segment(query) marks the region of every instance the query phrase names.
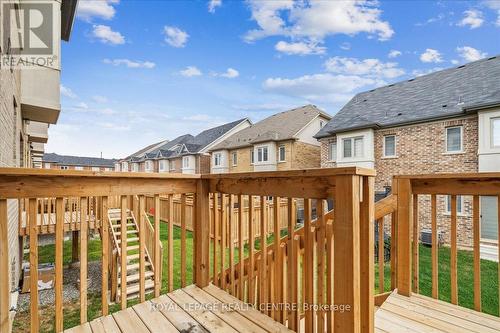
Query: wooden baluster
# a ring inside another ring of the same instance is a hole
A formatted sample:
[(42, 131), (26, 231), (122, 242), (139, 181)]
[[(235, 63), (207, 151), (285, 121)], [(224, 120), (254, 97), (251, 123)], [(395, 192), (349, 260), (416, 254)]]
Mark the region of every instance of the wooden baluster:
[[(294, 244), (294, 237), (296, 220), (296, 216), (294, 208), (294, 202), (293, 198), (288, 198), (287, 207), (288, 221), (288, 225), (287, 260), (287, 269), (288, 297), (288, 303), (291, 305), (297, 304), (297, 296), (295, 287), (296, 287), (298, 278), (297, 273), (297, 258), (295, 257)], [(293, 330), (297, 330), (298, 324), (297, 316), (297, 312), (291, 307), (288, 313), (288, 327)]]
[[(3, 277), (0, 281), (0, 332), (10, 332), (10, 319), (9, 315), (10, 307), (10, 287), (8, 278), (10, 269), (10, 262), (8, 242), (8, 218), (7, 199), (0, 199), (0, 271), (3, 272)], [(26, 210), (26, 222), (25, 227), (28, 231), (28, 213)], [(31, 250), (30, 252), (30, 260), (31, 258)], [(35, 300), (31, 299), (32, 303)]]
[(230, 275), (229, 279), (230, 287), (230, 291), (231, 295), (235, 296), (236, 292), (235, 283), (235, 278), (234, 255), (234, 196), (231, 194), (229, 197), (229, 221), (228, 225), (229, 239), (229, 255)]
[(451, 195), (451, 228), (450, 232), (451, 238), (450, 266), (450, 270), (451, 298), (451, 303), (456, 305), (458, 302), (458, 291), (457, 268), (457, 201), (456, 203), (457, 198), (456, 195)]
[(168, 230), (168, 284), (167, 288), (168, 292), (172, 292), (174, 288), (173, 273), (174, 260), (173, 245), (174, 221), (174, 199), (173, 195), (169, 195), (169, 207)]
[(254, 254), (255, 233), (254, 226), (254, 203), (253, 205), (254, 198), (251, 194), (248, 198), (249, 202), (248, 217), (248, 221), (249, 251), (249, 258), (248, 281), (248, 291), (249, 295), (248, 302), (253, 305), (255, 304), (255, 295), (254, 272), (255, 266), (254, 259), (255, 261)]
[(391, 234), (390, 251), (391, 285), (391, 290), (396, 289), (397, 283), (397, 226), (397, 212), (393, 212), (391, 215)]
[(238, 197), (238, 241), (239, 247), (238, 245), (239, 261), (238, 283), (239, 291), (238, 289), (239, 298), (243, 301), (245, 301), (244, 292), (245, 288), (244, 279), (244, 249), (243, 218), (243, 198), (241, 194)]
[(384, 250), (385, 252), (384, 245), (385, 245), (384, 238), (384, 218), (380, 218), (377, 222), (378, 228), (378, 262), (379, 284), (379, 293), (383, 293), (385, 291), (384, 286), (385, 282), (384, 269), (384, 260), (385, 262), (384, 254), (385, 256)]
[(181, 222), (181, 286), (183, 289), (186, 285), (186, 255), (187, 257), (186, 248), (186, 195), (182, 193), (181, 198), (181, 216), (180, 214)]
[[(109, 311), (108, 306), (108, 290), (109, 268), (109, 252), (110, 248), (109, 235), (109, 228), (108, 214), (108, 196), (101, 197), (100, 214), (101, 227), (102, 249), (102, 286), (101, 290), (102, 294), (102, 315), (104, 316), (108, 315)], [(117, 278), (114, 275), (113, 278)]]
[(208, 224), (209, 220), (209, 182), (205, 179), (197, 181), (196, 206), (195, 242), (196, 252), (196, 256), (194, 261), (196, 262), (196, 278), (195, 282), (198, 287), (203, 288), (209, 284), (209, 274), (210, 262), (209, 253), (210, 243), (209, 228)]
[(127, 230), (128, 215), (127, 212), (127, 205), (128, 197), (122, 194), (121, 199), (121, 210), (120, 233), (121, 249), (120, 253), (121, 267), (121, 296), (121, 310), (125, 309), (127, 306), (127, 234), (126, 236)]
[[(317, 236), (317, 247), (316, 251), (317, 259), (317, 272), (316, 291), (317, 289), (316, 303), (321, 306), (325, 303), (324, 293), (325, 261), (324, 255), (325, 247), (325, 229), (326, 225), (324, 215), (324, 200), (316, 200), (316, 210), (318, 231)], [(325, 311), (318, 309), (316, 319), (317, 317), (317, 332), (325, 332)]]
[(217, 253), (219, 235), (218, 202), (218, 193), (213, 193), (213, 207), (212, 214), (213, 212), (212, 218), (214, 227), (213, 256), (213, 282), (215, 286), (220, 286), (218, 270), (219, 269), (218, 262), (218, 251)]
[[(260, 303), (264, 304), (268, 302), (267, 293), (267, 256), (267, 226), (265, 204), (265, 197), (261, 196), (260, 199), (260, 250), (261, 254), (260, 267), (259, 286), (260, 290)], [(268, 313), (265, 309), (263, 313)]]
[[(273, 217), (274, 242), (273, 246), (274, 250), (274, 256), (275, 276), (276, 280), (281, 282), (283, 278), (282, 265), (283, 261), (282, 260), (280, 244), (281, 243), (280, 226), (280, 198), (276, 196), (273, 199)], [(275, 287), (274, 302), (278, 303), (282, 303), (283, 299), (282, 290), (282, 284), (278, 285), (276, 289)], [(274, 318), (283, 324), (283, 310), (276, 310)]]
[[(359, 178), (362, 186), (361, 195), (362, 199), (359, 208), (359, 217), (360, 221), (359, 226), (360, 238), (359, 236), (360, 256), (360, 306), (361, 332), (366, 333), (372, 333), (375, 331), (374, 326), (374, 311), (375, 307), (374, 300), (374, 243), (374, 210), (375, 194), (374, 196), (375, 177), (364, 176)], [(384, 261), (383, 250), (382, 252), (382, 262)], [(384, 281), (382, 281), (382, 291), (383, 289)], [(381, 232), (383, 236), (383, 227)]]
[[(305, 278), (304, 301), (307, 305), (312, 305), (314, 302), (314, 236), (311, 224), (311, 199), (304, 199), (304, 206), (304, 259), (303, 268), (305, 272)], [(315, 332), (314, 317), (314, 313), (311, 306), (305, 311), (305, 332)]]
[(412, 205), (411, 184), (409, 179), (401, 178), (396, 178), (397, 196), (397, 285), (398, 293), (404, 296), (410, 296), (411, 292), (411, 243), (412, 221)]
[[(334, 304), (334, 297), (333, 292), (334, 284), (333, 279), (334, 271), (333, 273), (334, 265), (334, 247), (333, 220), (328, 220), (326, 228), (326, 272), (326, 290), (327, 288), (326, 298), (327, 304)], [(326, 316), (327, 332), (333, 332), (334, 326), (334, 314), (333, 309), (327, 312)]]
[(145, 229), (146, 225), (145, 216), (145, 200), (144, 195), (140, 195), (138, 200), (139, 228), (139, 291), (140, 303), (145, 302), (145, 258), (146, 254), (145, 247), (146, 249), (145, 236)]
[(154, 247), (155, 272), (154, 278), (155, 284), (155, 296), (156, 298), (160, 296), (161, 286), (161, 268), (162, 264), (161, 260), (160, 247), (161, 243), (160, 238), (160, 199), (159, 194), (155, 194), (154, 197)]
[(431, 198), (431, 224), (432, 244), (431, 248), (432, 254), (431, 252), (432, 280), (432, 297), (436, 299), (438, 298), (438, 281), (439, 283), (438, 276), (439, 272), (438, 271), (438, 250), (439, 242), (437, 228), (437, 202), (436, 195), (432, 193)]
[(226, 254), (227, 238), (226, 240), (227, 232), (227, 211), (226, 206), (227, 204), (226, 195), (222, 193), (221, 212), (221, 238), (220, 261), (221, 281), (220, 285), (223, 290), (226, 291), (226, 267), (225, 269)]
[(31, 333), (38, 333), (39, 329), (38, 296), (38, 224), (37, 220), (38, 210), (37, 199), (33, 198), (29, 198), (29, 216), (30, 260), (30, 304), (31, 326)]
[(413, 269), (413, 292), (419, 293), (419, 233), (418, 200), (418, 195), (414, 194), (413, 197), (413, 245), (412, 249), (413, 255), (412, 261)]
[(56, 213), (55, 236), (55, 280), (55, 331), (58, 333), (63, 331), (63, 255), (64, 233), (64, 199), (59, 196), (56, 200), (55, 215)]
[(88, 237), (87, 208), (87, 197), (82, 197), (80, 200), (81, 204), (80, 219), (80, 323), (83, 324), (88, 321), (87, 314), (87, 276), (88, 262), (87, 251), (88, 243), (87, 245)]
[[(498, 195), (497, 198), (497, 240), (500, 242), (500, 195)], [(499, 301), (499, 314), (500, 312), (500, 261), (499, 261), (497, 269), (498, 275), (498, 289)], [(498, 258), (500, 258), (500, 243), (499, 244), (497, 251), (498, 249)]]
[(475, 195), (473, 198), (473, 247), (474, 263), (473, 261), (474, 269), (474, 310), (481, 312), (481, 269), (480, 246), (480, 211), (479, 196)]

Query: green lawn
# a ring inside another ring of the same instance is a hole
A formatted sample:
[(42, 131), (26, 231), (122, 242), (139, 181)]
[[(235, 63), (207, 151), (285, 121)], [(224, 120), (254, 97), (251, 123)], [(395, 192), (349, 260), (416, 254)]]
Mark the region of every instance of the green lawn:
[[(490, 314), (498, 315), (498, 292), (497, 263), (485, 260), (481, 260), (482, 290), (482, 301), (483, 311)], [(473, 308), (473, 257), (471, 251), (458, 251), (458, 260), (459, 305)], [(450, 284), (449, 267), (450, 249), (442, 246), (439, 250), (439, 299), (450, 302)], [(431, 279), (431, 251), (429, 247), (420, 246), (420, 294), (430, 296), (432, 284)], [(174, 289), (180, 288), (180, 250), (181, 246), (180, 235), (180, 228), (174, 226)], [(65, 304), (64, 311), (64, 323), (65, 329), (79, 324), (79, 302), (75, 304)], [(89, 320), (99, 317), (101, 309), (101, 293), (93, 293), (88, 295), (88, 314)], [(166, 255), (168, 234), (166, 223), (161, 223), (160, 238), (164, 246), (163, 261), (163, 270), (162, 293), (166, 293), (167, 280)], [(191, 232), (187, 232), (186, 243), (187, 254), (186, 259), (186, 281), (188, 285), (192, 283), (192, 259), (193, 240)], [(41, 332), (53, 332), (53, 310), (50, 306), (41, 310)], [(99, 261), (101, 257), (101, 240), (90, 240), (88, 246), (89, 261)], [(16, 332), (29, 332), (29, 311), (17, 315), (14, 328)], [(48, 245), (39, 248), (39, 263), (54, 262), (54, 245)], [(71, 260), (71, 241), (66, 241), (64, 245), (64, 263), (68, 264)], [(390, 265), (386, 262), (385, 269), (385, 291), (390, 290)], [(378, 291), (378, 267), (375, 267), (375, 287)], [(119, 304), (110, 306), (110, 313), (119, 310)], [(235, 262), (238, 262), (238, 249), (235, 248)], [(260, 249), (260, 240), (256, 240), (256, 250)], [(212, 261), (213, 245), (210, 249), (210, 260)], [(229, 251), (227, 251), (226, 266), (228, 265)], [(268, 243), (272, 243), (274, 238), (268, 237)], [(130, 306), (138, 301), (129, 301)], [(249, 253), (245, 246), (245, 256)], [(282, 236), (287, 234), (283, 231)]]

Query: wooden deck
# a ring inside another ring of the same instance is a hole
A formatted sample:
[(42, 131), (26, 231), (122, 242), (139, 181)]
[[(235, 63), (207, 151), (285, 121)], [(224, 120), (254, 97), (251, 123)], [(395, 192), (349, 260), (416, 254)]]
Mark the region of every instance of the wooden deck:
[(94, 333), (111, 332), (115, 333), (164, 332), (293, 332), (284, 326), (218, 288), (212, 285), (202, 289), (192, 285), (147, 302), (136, 305), (108, 316), (99, 318), (91, 322), (65, 331), (75, 333)]
[(444, 332), (455, 333), (466, 332), (489, 333), (500, 332), (500, 318), (489, 315), (417, 294), (414, 294), (410, 297), (401, 296), (393, 292), (375, 313), (375, 324), (376, 332), (388, 332), (392, 333), (409, 332)]
[[(56, 213), (46, 213), (42, 214), (38, 213), (37, 216), (38, 234), (55, 234), (56, 218)], [(64, 217), (64, 232), (75, 231), (80, 230), (80, 212), (65, 212)], [(27, 226), (27, 216), (26, 212), (21, 212), (21, 223), (19, 227), (19, 236), (27, 236), (29, 233), (29, 229)], [(98, 220), (96, 224), (96, 219), (94, 215), (88, 215), (87, 220), (89, 229), (95, 229), (100, 226), (100, 222)]]

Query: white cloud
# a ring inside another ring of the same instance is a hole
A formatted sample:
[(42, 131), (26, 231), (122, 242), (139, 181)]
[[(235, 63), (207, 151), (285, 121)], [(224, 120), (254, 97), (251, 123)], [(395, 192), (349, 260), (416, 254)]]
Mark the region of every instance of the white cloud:
[(452, 59), (451, 62), (453, 65), (457, 65), (461, 62), (460, 61), (456, 59)]
[(418, 22), (414, 25), (417, 26), (424, 26), (437, 22), (441, 21), (445, 18), (445, 14), (441, 13), (440, 12), (437, 16), (433, 17), (430, 18), (423, 22)]
[(221, 77), (231, 78), (235, 78), (239, 76), (239, 72), (235, 69), (231, 68), (228, 68), (225, 73), (220, 74)]
[(398, 67), (398, 64), (394, 62), (388, 62), (386, 63), (382, 62), (378, 59), (365, 59), (361, 60), (353, 58), (332, 57), (325, 62), (325, 67), (329, 72), (348, 75), (357, 75), (380, 79), (384, 79), (386, 78), (391, 79), (406, 74), (404, 70)]
[(127, 59), (104, 59), (103, 62), (107, 64), (110, 64), (116, 66), (124, 65), (128, 68), (142, 68), (151, 69), (155, 67), (156, 65), (155, 63), (148, 61), (134, 61)]
[(357, 90), (371, 86), (378, 86), (384, 84), (384, 82), (370, 78), (366, 78), (354, 75), (335, 75), (328, 73), (305, 75), (300, 77), (291, 79), (285, 78), (269, 78), (264, 81), (263, 88), (267, 91), (294, 97), (298, 97), (310, 101), (320, 101), (338, 103), (343, 103), (350, 99), (355, 92)]
[(187, 66), (185, 69), (180, 71), (179, 74), (180, 74), (185, 77), (189, 77), (200, 76), (202, 75), (202, 72), (195, 66)]
[(104, 25), (94, 25), (92, 35), (100, 40), (102, 43), (116, 45), (123, 44), (125, 43), (125, 39), (123, 35), (119, 32), (115, 31), (112, 30), (111, 27)]
[(464, 16), (462, 20), (457, 24), (460, 26), (469, 26), (471, 30), (472, 29), (478, 28), (484, 23), (483, 14), (480, 10), (470, 9), (472, 10), (467, 10), (463, 12)]
[(351, 48), (351, 44), (347, 42), (345, 42), (343, 43), (339, 46), (342, 50), (350, 50)]
[(222, 4), (222, 0), (210, 0), (208, 4), (208, 10), (210, 13), (214, 13), (217, 7), (221, 6)]
[(401, 51), (397, 50), (391, 50), (388, 55), (389, 58), (395, 58), (401, 55), (402, 53)]
[(174, 47), (180, 48), (185, 47), (186, 44), (189, 37), (189, 35), (184, 31), (176, 27), (170, 26), (165, 26), (164, 28), (165, 40), (168, 44)]
[(442, 58), (442, 54), (438, 51), (434, 49), (427, 48), (425, 52), (420, 55), (420, 59), (422, 62), (429, 63), (439, 63), (443, 61)]
[(60, 91), (61, 95), (74, 99), (77, 98), (77, 95), (69, 88), (61, 84), (60, 87)]
[(389, 23), (380, 19), (382, 11), (377, 6), (377, 2), (364, 0), (354, 1), (299, 1), (295, 2), (291, 0), (269, 1), (249, 0), (253, 20), (255, 20), (259, 28), (247, 32), (244, 40), (251, 42), (264, 37), (281, 35), (297, 39), (303, 38), (309, 41), (320, 41), (326, 36), (338, 34), (356, 35), (363, 32), (378, 36), (379, 40), (388, 40), (394, 33)]
[(104, 96), (98, 95), (94, 95), (91, 99), (97, 103), (104, 103), (108, 102), (108, 99)]
[(285, 41), (280, 41), (275, 45), (275, 49), (280, 52), (290, 55), (304, 55), (321, 54), (325, 54), (326, 48), (322, 46), (318, 46), (318, 44), (309, 42), (310, 43), (302, 42), (293, 42), (289, 43)]
[(113, 5), (119, 3), (119, 0), (78, 0), (77, 16), (81, 19), (90, 22), (94, 18), (99, 18), (103, 19), (108, 20), (112, 19), (115, 15), (116, 11)]
[(486, 57), (487, 56), (487, 52), (482, 52), (472, 47), (466, 46), (462, 46), (464, 47), (457, 47), (457, 53), (458, 53), (460, 57), (469, 62), (478, 60)]

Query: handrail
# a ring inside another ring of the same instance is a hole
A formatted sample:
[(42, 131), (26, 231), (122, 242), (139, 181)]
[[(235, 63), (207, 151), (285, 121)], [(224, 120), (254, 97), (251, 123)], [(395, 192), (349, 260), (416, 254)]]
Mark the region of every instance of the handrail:
[(397, 195), (395, 194), (390, 194), (390, 195), (380, 200), (375, 203), (375, 214), (374, 219), (377, 220), (396, 211), (397, 207)]

